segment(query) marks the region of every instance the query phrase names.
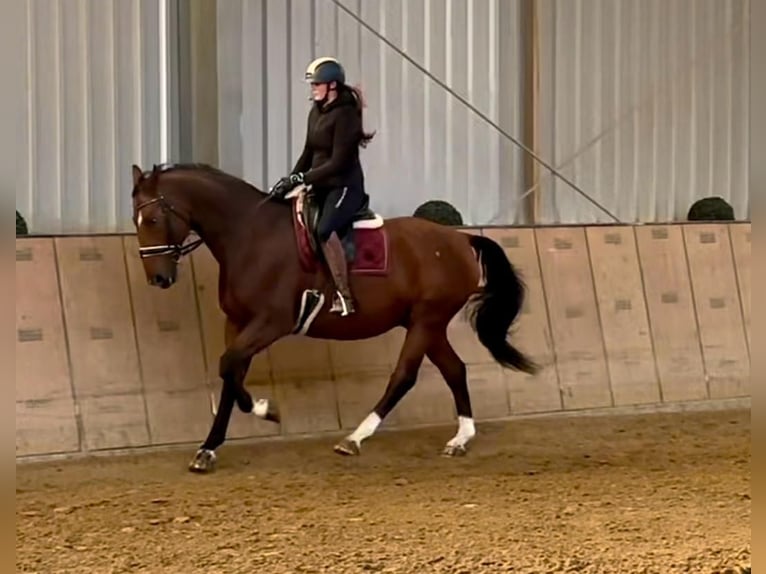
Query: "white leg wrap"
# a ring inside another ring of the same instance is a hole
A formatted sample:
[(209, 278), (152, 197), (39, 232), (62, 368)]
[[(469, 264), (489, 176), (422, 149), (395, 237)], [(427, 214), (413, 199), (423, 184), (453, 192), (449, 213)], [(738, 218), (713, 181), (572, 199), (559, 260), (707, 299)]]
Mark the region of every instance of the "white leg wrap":
[(362, 441), (371, 436), (372, 436), (381, 422), (381, 418), (376, 413), (371, 412), (348, 438), (359, 445)]
[(265, 417), (268, 411), (268, 399), (259, 399), (254, 402), (252, 413), (261, 418)]
[(476, 433), (473, 419), (469, 417), (458, 416), (458, 430), (456, 434), (447, 444), (447, 446), (464, 446), (474, 437)]

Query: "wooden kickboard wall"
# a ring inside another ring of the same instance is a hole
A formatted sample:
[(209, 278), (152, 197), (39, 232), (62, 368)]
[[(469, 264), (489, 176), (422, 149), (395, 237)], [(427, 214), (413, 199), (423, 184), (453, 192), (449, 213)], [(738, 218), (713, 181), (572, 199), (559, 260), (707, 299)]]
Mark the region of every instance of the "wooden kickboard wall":
[[(461, 229), (464, 233), (483, 234), (499, 243), (523, 279), (528, 292), (512, 337), (513, 342), (543, 368), (534, 376), (501, 369), (481, 345), (461, 312), (451, 322), (447, 336), (467, 366), (472, 403), (477, 421), (521, 414), (669, 403), (749, 396), (751, 285), (751, 223), (738, 223)], [(204, 246), (182, 262), (178, 284), (166, 291), (147, 286), (134, 235), (114, 236), (21, 237), (16, 239), (16, 457), (202, 442), (212, 421), (211, 398), (219, 399), (218, 360), (225, 347), (225, 321), (217, 301), (217, 264)], [(278, 400), (283, 420), (279, 426), (234, 410), (228, 436), (237, 438), (352, 430), (370, 411), (385, 390), (405, 333), (400, 327), (372, 340), (341, 342), (288, 337), (254, 358), (245, 381), (253, 395)], [(452, 394), (434, 365), (425, 360), (416, 385), (382, 424), (389, 428), (455, 421)]]

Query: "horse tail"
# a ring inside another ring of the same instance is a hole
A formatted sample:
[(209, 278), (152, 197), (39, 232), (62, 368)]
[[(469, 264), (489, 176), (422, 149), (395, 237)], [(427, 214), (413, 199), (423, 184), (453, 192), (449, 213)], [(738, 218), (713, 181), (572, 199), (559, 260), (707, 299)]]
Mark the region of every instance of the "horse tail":
[(507, 257), (502, 247), (489, 237), (470, 235), (470, 244), (477, 252), (486, 282), (478, 293), (473, 294), (469, 301), (470, 309), (470, 322), (480, 341), (498, 363), (506, 367), (532, 374), (538, 370), (538, 366), (523, 353), (508, 342), (507, 337), (510, 328), (522, 309), (526, 288), (521, 278)]

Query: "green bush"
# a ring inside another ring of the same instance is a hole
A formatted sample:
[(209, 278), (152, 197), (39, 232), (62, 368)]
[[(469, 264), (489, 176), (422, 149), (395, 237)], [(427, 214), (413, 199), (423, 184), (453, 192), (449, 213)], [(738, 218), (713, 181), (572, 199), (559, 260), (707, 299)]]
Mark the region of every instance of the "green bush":
[(456, 208), (446, 201), (440, 200), (430, 200), (419, 206), (414, 212), (413, 216), (429, 220), (443, 225), (452, 226), (463, 226), (463, 221), (462, 216)]
[(16, 236), (23, 235), (28, 235), (28, 230), (27, 223), (18, 211), (16, 210)]
[(701, 199), (693, 203), (688, 212), (687, 217), (687, 221), (731, 221), (735, 220), (734, 212), (732, 206), (722, 198), (717, 196), (712, 196)]

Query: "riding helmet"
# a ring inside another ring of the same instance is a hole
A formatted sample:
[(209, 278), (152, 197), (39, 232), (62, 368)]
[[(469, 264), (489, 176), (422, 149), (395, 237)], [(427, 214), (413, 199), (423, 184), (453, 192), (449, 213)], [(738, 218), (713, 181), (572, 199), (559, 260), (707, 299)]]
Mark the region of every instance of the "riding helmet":
[(305, 80), (309, 83), (329, 83), (334, 81), (340, 84), (345, 83), (345, 72), (343, 67), (335, 58), (329, 57), (321, 57), (312, 61), (308, 66), (305, 73)]

